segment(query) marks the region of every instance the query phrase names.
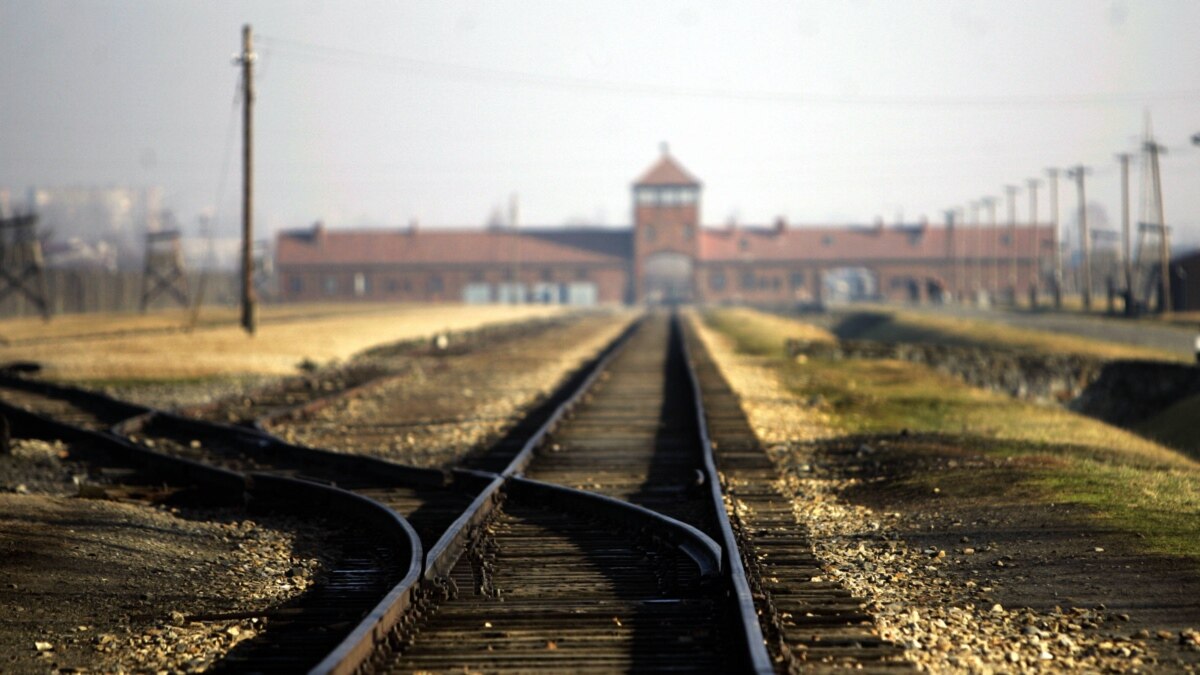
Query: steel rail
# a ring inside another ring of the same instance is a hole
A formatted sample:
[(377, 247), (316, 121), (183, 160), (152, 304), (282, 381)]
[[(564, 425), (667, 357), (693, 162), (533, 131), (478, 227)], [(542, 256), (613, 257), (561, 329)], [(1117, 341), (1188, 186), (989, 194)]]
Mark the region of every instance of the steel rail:
[(682, 323), (677, 314), (671, 317), (679, 329), (676, 333), (681, 341), (701, 442), (703, 447), (706, 481), (712, 497), (724, 552), (725, 567), (734, 595), (733, 599), (744, 638), (747, 655), (754, 672), (763, 675), (774, 673), (775, 669), (758, 618), (750, 583), (740, 555), (736, 536), (726, 510), (722, 486), (717, 468), (698, 378), (687, 341), (684, 337)]
[(420, 538), (408, 521), (399, 514), (376, 501), (339, 488), (267, 474), (250, 474), (250, 480), (259, 491), (280, 488), (297, 492), (296, 483), (308, 483), (297, 491), (308, 493), (309, 506), (339, 502), (339, 510), (356, 511), (367, 519), (374, 520), (384, 532), (390, 532), (393, 539), (407, 542), (409, 555), (404, 575), (333, 650), (308, 672), (345, 675), (354, 671), (345, 665), (363, 661), (369, 656), (411, 604), (414, 592), (421, 577), (423, 554)]
[[(696, 566), (701, 581), (706, 584), (719, 577), (722, 570), (722, 548), (711, 538), (693, 526), (639, 505), (596, 493), (516, 476), (507, 476), (504, 491), (514, 499), (542, 504), (554, 504), (567, 511), (599, 516), (625, 529), (648, 529), (685, 554)], [(631, 527), (636, 523), (642, 523), (641, 527)]]

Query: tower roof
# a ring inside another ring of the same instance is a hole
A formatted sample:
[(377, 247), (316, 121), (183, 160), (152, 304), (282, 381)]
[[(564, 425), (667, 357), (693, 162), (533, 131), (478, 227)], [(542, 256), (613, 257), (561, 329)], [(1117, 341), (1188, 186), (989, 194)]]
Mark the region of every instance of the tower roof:
[(633, 184), (637, 186), (699, 186), (700, 182), (686, 170), (668, 153), (664, 152), (660, 159)]

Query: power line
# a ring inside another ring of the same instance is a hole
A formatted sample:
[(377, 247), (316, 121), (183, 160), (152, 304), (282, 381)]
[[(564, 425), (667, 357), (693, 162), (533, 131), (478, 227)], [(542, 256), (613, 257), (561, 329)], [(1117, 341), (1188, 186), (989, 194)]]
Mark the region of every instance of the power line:
[(1118, 92), (1032, 96), (1003, 95), (974, 97), (826, 95), (811, 93), (678, 86), (534, 73), (437, 61), (309, 43), (288, 39), (259, 35), (260, 42), (271, 46), (280, 57), (289, 55), (316, 60), (329, 64), (411, 72), (419, 75), (537, 87), (665, 97), (720, 99), (814, 106), (886, 106), (916, 108), (1043, 107), (1084, 107), (1176, 101), (1193, 102), (1200, 101), (1200, 90), (1185, 90), (1165, 92)]

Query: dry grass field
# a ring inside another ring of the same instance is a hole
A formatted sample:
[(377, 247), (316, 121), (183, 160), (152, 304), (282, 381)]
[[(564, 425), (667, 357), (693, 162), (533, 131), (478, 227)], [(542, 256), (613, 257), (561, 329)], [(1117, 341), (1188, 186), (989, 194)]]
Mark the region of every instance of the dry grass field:
[(293, 305), (263, 308), (256, 336), (248, 336), (238, 328), (235, 309), (206, 310), (194, 330), (185, 330), (190, 315), (180, 310), (140, 314), (98, 314), (57, 317), (50, 322), (23, 318), (0, 322), (0, 363), (28, 359), (43, 364), (46, 377), (79, 381), (196, 379), (233, 375), (277, 375), (294, 373), (299, 362), (307, 360), (320, 364), (343, 359), (376, 344), (431, 335), (444, 330), (465, 330), (487, 324), (553, 315), (565, 309), (552, 306), (354, 304), (350, 305)]

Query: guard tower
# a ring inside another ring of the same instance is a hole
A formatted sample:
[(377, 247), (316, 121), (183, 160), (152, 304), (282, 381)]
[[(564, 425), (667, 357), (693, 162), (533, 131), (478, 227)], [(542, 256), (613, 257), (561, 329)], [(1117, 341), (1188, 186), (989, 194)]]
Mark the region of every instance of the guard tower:
[(13, 216), (9, 218), (0, 218), (0, 302), (15, 292), (21, 294), (36, 307), (47, 321), (51, 316), (41, 243), (37, 238), (36, 224), (38, 219), (35, 214)]
[(670, 155), (667, 146), (663, 143), (661, 158), (633, 185), (634, 237), (636, 300), (640, 302), (671, 304), (691, 301), (695, 295), (695, 267), (699, 222), (699, 207), (701, 184)]
[(164, 294), (168, 295), (185, 307), (189, 306), (190, 296), (188, 281), (186, 277), (181, 242), (181, 234), (179, 230), (174, 229), (146, 233), (145, 262), (142, 280), (141, 311), (146, 312), (150, 303), (159, 296)]

